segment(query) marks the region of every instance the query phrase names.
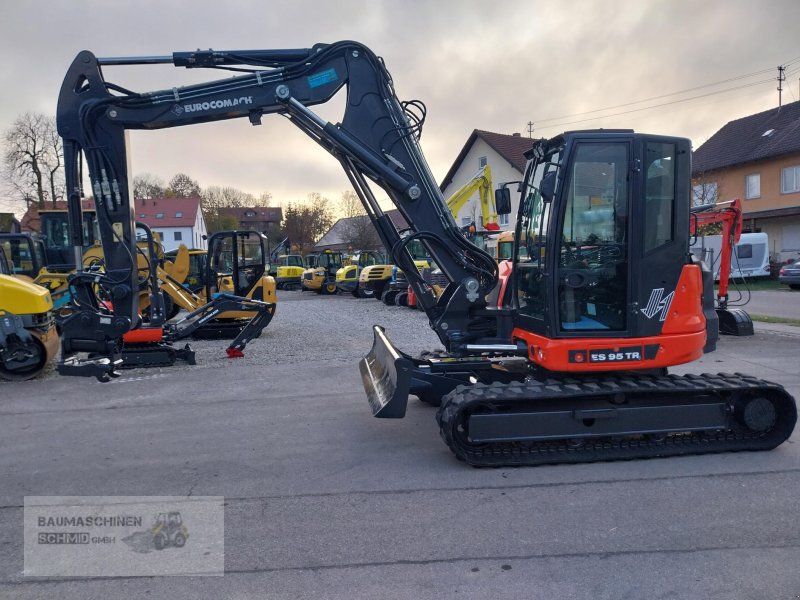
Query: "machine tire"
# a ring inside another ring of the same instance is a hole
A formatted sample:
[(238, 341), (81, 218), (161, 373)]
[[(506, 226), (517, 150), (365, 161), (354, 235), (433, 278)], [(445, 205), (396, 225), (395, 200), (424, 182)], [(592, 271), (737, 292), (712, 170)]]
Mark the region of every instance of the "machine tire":
[(11, 336), (6, 342), (6, 346), (2, 349), (15, 348), (21, 350), (27, 350), (36, 354), (38, 364), (21, 370), (8, 370), (4, 364), (0, 362), (0, 380), (9, 381), (19, 381), (33, 379), (43, 371), (47, 364), (47, 352), (41, 341), (37, 337), (33, 337), (31, 344), (27, 345), (23, 343), (15, 336)]
[(358, 290), (358, 288), (354, 288), (351, 292), (352, 295), (357, 298), (359, 297)]
[(386, 291), (386, 281), (376, 283), (372, 290), (372, 296), (381, 302), (384, 291)]
[(323, 284), (320, 289), (321, 293), (328, 295), (335, 295), (338, 293), (338, 289), (335, 283), (333, 284)]
[(163, 550), (166, 546), (166, 540), (164, 534), (159, 534), (154, 537), (153, 543), (156, 550)]
[(381, 296), (381, 300), (385, 305), (390, 306), (394, 306), (394, 303), (397, 292), (397, 290), (385, 289)]
[(186, 541), (186, 539), (183, 534), (179, 532), (175, 534), (175, 536), (173, 540), (173, 545), (176, 547), (181, 548), (185, 545)]
[(370, 298), (375, 297), (376, 293), (375, 288), (365, 288), (359, 285), (356, 290), (357, 297), (362, 298)]
[(789, 284), (789, 288), (793, 290), (800, 290), (800, 284)]
[(399, 307), (408, 307), (408, 292), (398, 292), (395, 298), (395, 305)]

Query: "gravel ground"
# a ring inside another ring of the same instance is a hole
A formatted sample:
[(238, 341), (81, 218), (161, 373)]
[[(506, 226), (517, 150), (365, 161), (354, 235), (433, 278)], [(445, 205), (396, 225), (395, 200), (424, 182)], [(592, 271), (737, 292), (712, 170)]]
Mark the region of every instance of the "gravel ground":
[[(442, 347), (429, 325), (424, 312), (401, 307), (388, 307), (374, 299), (358, 299), (349, 294), (322, 296), (312, 292), (280, 291), (275, 316), (259, 337), (248, 344), (243, 359), (236, 359), (239, 364), (263, 365), (293, 363), (312, 363), (317, 360), (340, 360), (346, 363), (355, 363), (371, 349), (364, 346), (365, 333), (369, 337), (374, 324), (382, 325), (398, 348), (411, 354)], [(225, 354), (228, 340), (196, 340), (189, 343), (195, 349), (198, 367), (219, 367), (230, 361)]]
[[(230, 340), (188, 340), (175, 343), (176, 348), (188, 342), (196, 353), (197, 368), (223, 368), (235, 359), (237, 365), (267, 366), (272, 364), (311, 363), (316, 360), (336, 360), (355, 365), (370, 349), (363, 341), (370, 338), (373, 325), (382, 325), (398, 348), (413, 355), (442, 347), (436, 335), (430, 328), (424, 312), (401, 307), (388, 307), (374, 299), (358, 299), (349, 294), (322, 296), (312, 292), (279, 291), (275, 316), (259, 338), (253, 340), (246, 346), (244, 358), (229, 359), (225, 352)], [(172, 367), (128, 370), (125, 375), (167, 373), (188, 368), (181, 360)], [(58, 377), (53, 362), (41, 378)], [(180, 318), (186, 313), (181, 313), (176, 319)]]
[[(358, 299), (349, 294), (322, 296), (312, 292), (278, 291), (278, 306), (274, 317), (259, 338), (253, 340), (246, 346), (244, 358), (229, 359), (225, 351), (231, 340), (184, 340), (175, 343), (176, 348), (188, 343), (195, 351), (197, 364), (194, 368), (223, 368), (233, 360), (239, 365), (262, 365), (311, 362), (317, 360), (338, 360), (349, 363), (359, 360), (371, 349), (363, 343), (370, 336), (373, 325), (383, 325), (397, 348), (414, 356), (425, 350), (441, 349), (442, 345), (430, 327), (424, 312), (401, 307), (388, 307), (374, 299)], [(180, 360), (172, 367), (126, 370), (125, 375), (170, 373), (188, 367)], [(44, 371), (40, 379), (58, 378), (54, 360)], [(182, 311), (173, 321), (182, 318), (186, 313)]]

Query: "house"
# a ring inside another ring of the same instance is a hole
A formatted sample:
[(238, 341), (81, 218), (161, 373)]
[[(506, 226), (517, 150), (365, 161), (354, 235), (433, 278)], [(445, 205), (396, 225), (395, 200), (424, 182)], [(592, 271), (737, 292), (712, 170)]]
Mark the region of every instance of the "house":
[(220, 208), (218, 212), (220, 216), (229, 216), (234, 218), (238, 224), (238, 229), (248, 230), (253, 231), (266, 232), (270, 230), (270, 225), (279, 225), (283, 219), (281, 207), (230, 207), (228, 208)]
[[(371, 250), (385, 253), (386, 251), (374, 227), (368, 217), (364, 215), (339, 219), (333, 225), (320, 239), (313, 247), (314, 253), (327, 250), (349, 252), (357, 250)], [(399, 232), (408, 228), (408, 224), (397, 208), (384, 211)]]
[[(491, 167), (494, 190), (498, 189), (502, 183), (517, 182), (522, 180), (527, 160), (523, 154), (533, 146), (533, 139), (522, 137), (518, 132), (510, 135), (474, 129), (470, 135), (441, 183), (440, 188), (445, 198), (449, 198), (455, 192), (472, 179), (475, 174), (487, 164)], [(478, 193), (474, 192), (474, 199), (466, 203), (455, 217), (458, 224), (462, 226), (475, 222), (481, 225), (481, 213), (478, 201)], [(519, 193), (515, 184), (508, 187), (511, 193), (512, 205), (512, 215), (500, 215), (497, 220), (501, 230), (513, 230), (515, 226), (515, 217), (519, 204)]]
[(207, 246), (206, 237), (207, 231), (202, 212), (199, 198), (172, 197), (140, 200), (134, 202), (135, 219), (144, 223), (150, 227), (153, 232), (160, 235), (165, 251), (176, 250), (182, 243), (190, 248), (206, 250)]
[(768, 233), (771, 257), (777, 262), (784, 262), (790, 258), (797, 258), (800, 251), (800, 102), (795, 102), (729, 122), (693, 153), (694, 204), (702, 204), (717, 200), (742, 199), (744, 214), (744, 231)]

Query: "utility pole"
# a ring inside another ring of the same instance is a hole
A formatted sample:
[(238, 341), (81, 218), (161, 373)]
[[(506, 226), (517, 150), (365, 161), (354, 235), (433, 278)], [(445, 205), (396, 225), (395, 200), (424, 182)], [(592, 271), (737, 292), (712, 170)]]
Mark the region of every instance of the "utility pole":
[(778, 81), (778, 87), (777, 89), (779, 93), (779, 109), (782, 105), (782, 84), (785, 80), (785, 66), (779, 66), (778, 68), (779, 74), (777, 79)]
[(529, 135), (529, 138), (532, 138), (533, 133), (534, 129), (534, 123), (531, 121), (530, 120), (527, 124), (528, 131)]

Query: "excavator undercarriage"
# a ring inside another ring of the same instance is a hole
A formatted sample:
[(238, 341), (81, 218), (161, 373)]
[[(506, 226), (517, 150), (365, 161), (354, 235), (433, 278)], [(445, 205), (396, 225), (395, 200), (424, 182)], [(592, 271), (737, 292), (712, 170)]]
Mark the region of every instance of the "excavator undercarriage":
[(535, 368), (524, 357), (458, 358), (444, 356), (415, 359), (395, 349), (381, 328), (376, 327), (373, 349), (359, 365), (374, 417), (399, 418), (405, 415), (409, 393), (417, 396), (424, 402), (438, 406), (436, 417), (442, 438), (458, 459), (474, 466), (530, 465), (618, 460), (744, 450), (772, 450), (791, 436), (797, 416), (794, 400), (782, 386), (743, 374), (672, 375), (663, 369), (650, 372), (629, 371), (604, 375), (554, 373)]

